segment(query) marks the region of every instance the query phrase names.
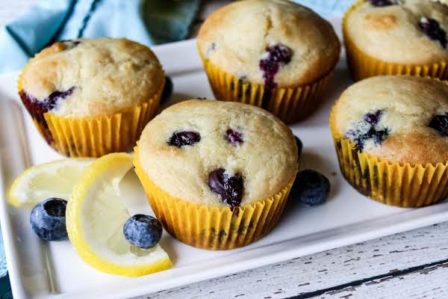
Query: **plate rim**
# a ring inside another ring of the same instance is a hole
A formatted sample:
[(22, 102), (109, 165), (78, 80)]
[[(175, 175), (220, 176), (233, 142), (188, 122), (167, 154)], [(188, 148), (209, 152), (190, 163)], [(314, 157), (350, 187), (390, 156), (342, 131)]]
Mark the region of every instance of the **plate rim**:
[[(204, 270), (204, 265), (200, 264), (195, 269), (203, 268), (202, 270), (190, 275), (183, 275), (179, 278), (163, 281), (164, 277), (180, 273), (189, 267), (176, 268), (146, 276), (136, 278), (130, 282), (126, 281), (125, 286), (131, 286), (128, 288), (121, 286), (118, 294), (115, 289), (103, 290), (97, 290), (93, 293), (85, 291), (70, 293), (64, 293), (52, 294), (50, 288), (45, 295), (53, 298), (68, 297), (76, 298), (80, 296), (86, 297), (99, 297), (116, 298), (144, 295), (163, 290), (190, 284), (201, 281), (256, 268), (302, 256), (378, 238), (393, 234), (399, 233), (442, 222), (448, 220), (448, 201), (439, 204), (423, 208), (405, 210), (397, 215), (405, 219), (399, 223), (395, 223), (397, 213), (368, 221), (360, 222), (366, 225), (362, 227), (357, 223), (304, 236), (294, 238), (239, 252), (240, 255), (249, 254), (269, 249), (272, 253), (260, 256), (255, 256), (237, 264), (230, 264)], [(3, 237), (6, 258), (12, 291), (15, 298), (27, 298), (34, 294), (27, 294), (21, 274), (17, 266), (18, 254), (14, 238), (10, 232), (12, 232), (12, 220), (6, 200), (1, 200), (0, 207), (1, 228)], [(177, 51), (184, 49), (191, 52), (195, 39), (151, 47), (159, 55), (171, 55)], [(306, 247), (290, 248), (286, 250), (276, 250), (287, 244), (293, 244), (307, 237), (326, 233), (330, 235), (333, 230), (341, 231), (322, 241), (319, 237), (313, 242), (311, 239)], [(184, 72), (187, 65), (190, 70), (201, 66), (197, 56), (191, 59), (184, 59), (184, 63), (176, 67), (168, 66), (166, 69), (168, 73)], [(0, 158), (0, 192), (2, 198), (6, 199), (6, 190), (4, 184), (3, 166)], [(377, 228), (376, 223), (384, 218), (389, 218), (395, 222), (393, 226)], [(11, 76), (17, 76), (18, 72), (0, 74), (0, 82), (4, 80), (10, 80)], [(145, 284), (145, 278), (155, 276), (158, 280), (156, 284)], [(22, 147), (22, 158), (24, 166), (27, 158)]]

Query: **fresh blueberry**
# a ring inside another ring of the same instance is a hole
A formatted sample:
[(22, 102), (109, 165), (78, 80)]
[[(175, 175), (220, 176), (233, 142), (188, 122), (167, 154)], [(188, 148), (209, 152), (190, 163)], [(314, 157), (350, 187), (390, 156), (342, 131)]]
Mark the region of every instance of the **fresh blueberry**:
[(173, 146), (180, 148), (184, 146), (190, 146), (200, 141), (201, 137), (199, 133), (194, 131), (183, 131), (179, 132), (174, 132), (168, 141), (168, 145)]
[(239, 132), (232, 129), (228, 129), (225, 134), (225, 139), (234, 146), (237, 146), (242, 144), (243, 142), (242, 133)]
[(373, 6), (380, 7), (389, 6), (399, 4), (397, 0), (368, 0)]
[(35, 121), (39, 123), (43, 129), (44, 136), (49, 144), (53, 139), (47, 123), (44, 116), (45, 113), (51, 110), (57, 105), (58, 101), (66, 98), (72, 94), (75, 88), (76, 87), (72, 87), (65, 91), (55, 91), (51, 93), (48, 97), (41, 100), (37, 99), (22, 89), (19, 94), (22, 101), (24, 105), (29, 112), (33, 117)]
[(300, 157), (302, 153), (303, 148), (303, 144), (300, 138), (294, 135), (296, 144), (297, 146), (298, 152), (298, 156)]
[(135, 246), (140, 248), (147, 249), (154, 247), (160, 240), (162, 235), (162, 226), (159, 220), (149, 215), (137, 214), (128, 219), (123, 228), (123, 233), (127, 241), (131, 244)]
[(447, 35), (446, 31), (441, 28), (439, 23), (437, 20), (430, 18), (426, 17), (422, 17), (419, 22), (419, 26), (424, 33), (432, 40), (438, 41), (441, 45), (443, 48), (447, 48), (448, 41), (447, 40)]
[(244, 184), (242, 176), (240, 174), (236, 174), (233, 176), (228, 175), (223, 168), (219, 168), (209, 173), (208, 184), (211, 190), (219, 195), (220, 199), (225, 203), (229, 205), (232, 209), (240, 205), (242, 198), (244, 190)]
[(438, 131), (440, 135), (444, 136), (444, 137), (448, 136), (448, 113), (447, 113), (443, 115), (437, 115), (432, 118), (429, 124), (429, 127), (434, 129)]
[(36, 205), (32, 210), (30, 216), (30, 223), (33, 230), (41, 239), (48, 241), (59, 241), (67, 239), (66, 220), (65, 214), (66, 210), (67, 201), (59, 198), (50, 198)]
[(173, 84), (172, 79), (168, 76), (166, 76), (165, 79), (165, 84), (161, 97), (161, 101), (162, 103), (167, 101), (169, 99), (173, 92)]
[(314, 206), (319, 205), (325, 202), (328, 196), (330, 189), (330, 182), (325, 176), (318, 172), (313, 170), (308, 169), (299, 172), (290, 193), (292, 198), (305, 204), (310, 206)]

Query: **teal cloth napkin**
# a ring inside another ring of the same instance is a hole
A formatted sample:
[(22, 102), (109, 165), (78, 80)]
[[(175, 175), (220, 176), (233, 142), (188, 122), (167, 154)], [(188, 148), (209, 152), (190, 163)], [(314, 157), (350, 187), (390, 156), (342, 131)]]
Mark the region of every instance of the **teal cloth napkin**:
[(175, 0), (43, 0), (23, 15), (0, 29), (0, 72), (17, 70), (23, 67), (29, 58), (46, 46), (57, 40), (63, 40), (83, 37), (90, 38), (107, 36), (112, 37), (125, 37), (139, 42), (143, 44), (150, 45), (181, 40), (187, 37), (189, 28), (199, 7), (200, 0), (189, 0), (185, 1)]

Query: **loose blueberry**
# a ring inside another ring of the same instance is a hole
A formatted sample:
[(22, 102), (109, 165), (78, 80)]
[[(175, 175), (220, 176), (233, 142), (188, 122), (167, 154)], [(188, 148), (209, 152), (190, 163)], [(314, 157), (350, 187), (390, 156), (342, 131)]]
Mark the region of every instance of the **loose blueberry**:
[(55, 91), (50, 94), (47, 98), (40, 100), (37, 99), (22, 89), (19, 94), (22, 101), (24, 105), (29, 112), (33, 117), (41, 126), (43, 130), (44, 136), (49, 144), (53, 139), (47, 123), (44, 116), (45, 113), (52, 110), (57, 104), (59, 100), (63, 100), (72, 94), (75, 88), (76, 87), (72, 87), (65, 91)]
[(32, 210), (30, 216), (30, 223), (33, 230), (41, 239), (48, 241), (56, 241), (67, 240), (66, 220), (65, 216), (67, 201), (62, 199), (56, 198), (50, 198), (36, 205)]
[(303, 148), (303, 144), (299, 137), (295, 136), (293, 137), (295, 137), (295, 141), (297, 146), (298, 152), (298, 156), (300, 157), (302, 153)]
[(144, 249), (148, 249), (153, 247), (160, 241), (162, 234), (162, 226), (159, 220), (150, 215), (136, 214), (128, 219), (123, 228), (123, 233), (127, 241), (131, 244), (137, 247)]
[(292, 198), (305, 204), (310, 206), (314, 206), (319, 205), (325, 202), (328, 196), (330, 189), (330, 182), (325, 176), (318, 172), (313, 170), (308, 169), (299, 172), (290, 193)]
[(441, 28), (439, 22), (436, 20), (431, 18), (423, 17), (422, 17), (419, 22), (419, 26), (424, 33), (432, 40), (438, 41), (441, 45), (443, 48), (447, 48), (448, 41), (447, 40), (447, 35), (446, 31)]
[(243, 142), (242, 133), (239, 132), (232, 129), (228, 129), (225, 134), (225, 139), (234, 146), (237, 146), (242, 144)]
[(266, 48), (267, 57), (259, 61), (259, 67), (263, 74), (265, 89), (265, 93), (263, 96), (263, 107), (266, 107), (268, 101), (272, 93), (272, 90), (278, 85), (274, 80), (274, 78), (277, 73), (282, 65), (288, 64), (291, 60), (292, 54), (292, 50), (288, 47), (282, 44), (278, 44)]
[(397, 0), (368, 0), (373, 6), (380, 7), (389, 6), (399, 4)]
[(166, 76), (165, 79), (165, 84), (161, 97), (161, 101), (162, 103), (167, 101), (169, 99), (173, 92), (173, 84), (172, 79), (168, 76)]
[(443, 115), (437, 115), (432, 118), (429, 124), (429, 127), (434, 129), (438, 131), (440, 135), (444, 136), (444, 137), (448, 136), (448, 113), (447, 113)]
[(183, 147), (184, 146), (190, 146), (200, 141), (201, 137), (199, 133), (194, 131), (183, 131), (179, 132), (174, 132), (168, 141), (169, 146), (175, 146), (179, 148)]
[(236, 174), (233, 176), (228, 175), (222, 167), (213, 171), (209, 174), (208, 183), (211, 190), (219, 195), (220, 199), (225, 203), (229, 205), (232, 209), (240, 205), (242, 198), (244, 190), (244, 184), (242, 176), (240, 174)]

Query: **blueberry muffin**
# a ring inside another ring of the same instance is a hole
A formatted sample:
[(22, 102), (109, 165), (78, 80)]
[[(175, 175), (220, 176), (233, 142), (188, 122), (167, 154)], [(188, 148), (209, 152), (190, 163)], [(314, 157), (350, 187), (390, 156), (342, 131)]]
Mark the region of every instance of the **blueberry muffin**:
[(99, 38), (101, 39), (82, 39), (58, 42), (43, 50), (30, 60), (21, 73), (18, 84), (20, 98), (32, 117), (38, 130), (50, 146), (62, 154), (74, 157), (97, 157), (112, 152), (132, 150), (144, 126), (156, 112), (165, 80), (164, 72), (157, 58), (151, 50), (145, 46), (126, 39)]
[(152, 208), (169, 233), (181, 241), (196, 247), (211, 249), (229, 249), (246, 245), (260, 238), (271, 230), (280, 217), (298, 168), (298, 151), (294, 137), (288, 127), (271, 114), (259, 108), (239, 103), (204, 100), (190, 100), (172, 106), (153, 119), (145, 128), (139, 141), (135, 153), (135, 168), (148, 196)]
[(448, 61), (448, 42), (447, 38), (448, 24), (448, 6), (435, 1), (421, 0), (359, 0), (346, 12), (343, 23), (343, 30), (349, 68), (354, 79), (358, 80), (377, 75), (403, 75), (428, 76), (443, 79), (448, 77), (447, 65)]
[(201, 27), (197, 40), (198, 49), (215, 96), (220, 100), (237, 101), (261, 107), (271, 112), (284, 121), (290, 123), (309, 115), (319, 102), (319, 96), (339, 58), (340, 43), (331, 25), (310, 9), (289, 1), (279, 0), (249, 0), (235, 2), (219, 9), (209, 16)]
[(358, 82), (347, 89), (339, 98), (333, 108), (330, 119), (330, 124), (342, 173), (350, 184), (360, 192), (386, 204), (404, 207), (419, 207), (435, 203), (445, 198), (448, 194), (448, 85), (444, 82), (433, 79), (409, 76), (377, 76)]

